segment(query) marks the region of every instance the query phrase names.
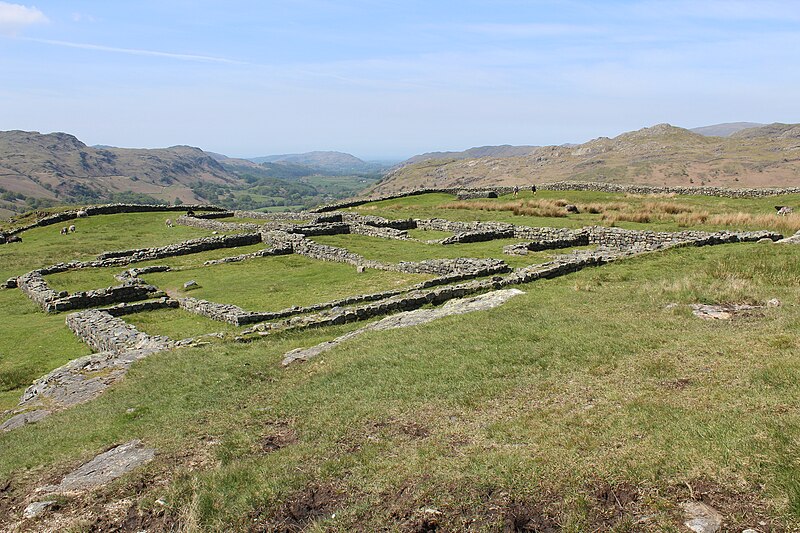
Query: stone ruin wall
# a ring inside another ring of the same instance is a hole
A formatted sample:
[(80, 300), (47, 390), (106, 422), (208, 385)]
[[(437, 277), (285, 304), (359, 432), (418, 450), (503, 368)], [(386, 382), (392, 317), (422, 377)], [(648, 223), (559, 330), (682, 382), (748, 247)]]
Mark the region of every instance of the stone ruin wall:
[(190, 254), (223, 248), (245, 246), (259, 243), (262, 239), (260, 233), (243, 233), (239, 234), (205, 237), (185, 241), (160, 247), (150, 248), (144, 248), (105, 252), (98, 255), (98, 260), (124, 258), (129, 262), (143, 261)]
[(158, 288), (151, 285), (147, 285), (137, 281), (115, 286), (70, 294), (65, 291), (57, 292), (50, 288), (43, 276), (43, 271), (37, 270), (25, 274), (17, 279), (18, 286), (30, 299), (36, 303), (46, 312), (51, 313), (107, 305), (112, 303), (136, 301), (157, 297), (164, 294)]
[(154, 344), (165, 348), (169, 347), (170, 339), (162, 336), (157, 337), (151, 336), (139, 331), (135, 327), (116, 317), (104, 311), (91, 309), (67, 315), (66, 324), (73, 333), (93, 349), (99, 352), (120, 352), (127, 349), (138, 349)]

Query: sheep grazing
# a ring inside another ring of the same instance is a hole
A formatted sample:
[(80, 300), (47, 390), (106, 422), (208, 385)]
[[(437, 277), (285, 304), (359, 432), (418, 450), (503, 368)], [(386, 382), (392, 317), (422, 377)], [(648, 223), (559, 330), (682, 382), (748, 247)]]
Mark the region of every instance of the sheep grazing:
[(169, 227), (173, 227), (173, 221), (170, 219), (166, 219), (165, 224)]
[(88, 217), (88, 214), (86, 210), (81, 210), (77, 211), (77, 217), (79, 218), (83, 218)]
[(61, 236), (62, 235), (66, 235), (68, 232), (68, 228), (66, 227), (62, 227), (60, 231)]
[(70, 225), (68, 228), (68, 232), (70, 233), (74, 233), (76, 230), (76, 226), (74, 225)]
[(787, 206), (775, 206), (778, 215), (785, 216), (789, 214), (793, 213), (793, 209), (791, 207)]

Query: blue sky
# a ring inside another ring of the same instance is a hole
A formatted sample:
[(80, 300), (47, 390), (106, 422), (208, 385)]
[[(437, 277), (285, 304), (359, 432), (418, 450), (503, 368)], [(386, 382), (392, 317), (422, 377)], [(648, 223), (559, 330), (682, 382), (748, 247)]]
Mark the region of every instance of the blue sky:
[(733, 121), (800, 122), (800, 55), (800, 2), (666, 1), (357, 1), (296, 0), (276, 1), (30, 1), (0, 2), (0, 129), (71, 132), (87, 143), (134, 147), (159, 147), (185, 143), (237, 157), (318, 150), (342, 150), (366, 159), (403, 158), (422, 152), (494, 144), (554, 144), (580, 142), (664, 122), (686, 127)]

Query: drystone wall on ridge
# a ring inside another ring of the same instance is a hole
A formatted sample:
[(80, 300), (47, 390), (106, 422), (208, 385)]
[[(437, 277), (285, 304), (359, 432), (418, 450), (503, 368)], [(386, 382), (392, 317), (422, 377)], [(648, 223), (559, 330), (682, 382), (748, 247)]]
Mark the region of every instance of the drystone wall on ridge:
[[(734, 188), (703, 186), (692, 187), (688, 186), (663, 186), (631, 185), (593, 182), (562, 181), (549, 183), (536, 184), (537, 190), (568, 191), (590, 191), (647, 195), (668, 194), (710, 196), (733, 198), (759, 198), (791, 194), (800, 194), (800, 187), (746, 188)], [(481, 188), (420, 188), (367, 198), (355, 199), (319, 206), (310, 210), (317, 213), (349, 208), (373, 202), (390, 200), (432, 193), (452, 194), (463, 199), (476, 198), (490, 198), (492, 193), (498, 196), (514, 193), (514, 186), (498, 186)], [(523, 191), (530, 185), (522, 186)]]
[(38, 227), (42, 227), (56, 224), (86, 216), (129, 213), (160, 212), (171, 212), (197, 210), (202, 211), (223, 211), (223, 208), (208, 204), (187, 204), (178, 206), (161, 204), (154, 205), (142, 204), (126, 204), (119, 203), (84, 207), (86, 208), (66, 211), (47, 216), (27, 225), (15, 228), (7, 234), (16, 235), (22, 232)]

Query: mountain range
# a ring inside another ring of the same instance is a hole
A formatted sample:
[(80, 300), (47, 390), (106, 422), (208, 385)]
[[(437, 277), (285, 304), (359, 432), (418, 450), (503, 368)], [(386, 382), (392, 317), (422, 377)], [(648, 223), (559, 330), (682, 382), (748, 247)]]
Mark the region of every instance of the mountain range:
[(776, 186), (800, 184), (800, 124), (764, 124), (738, 122), (688, 129), (662, 124), (609, 138), (604, 136), (585, 143), (553, 146), (482, 146), (459, 152), (433, 152), (417, 155), (390, 169), (384, 164), (363, 161), (349, 154), (326, 151), (265, 156), (250, 159), (234, 158), (188, 146), (176, 146), (160, 149), (132, 149), (107, 146), (88, 146), (70, 134), (15, 131), (0, 132), (0, 217), (26, 209), (59, 203), (95, 203), (113, 201), (164, 202), (218, 202), (231, 207), (255, 208), (279, 205), (306, 205), (357, 193), (366, 187), (369, 193), (380, 194), (420, 187), (522, 185), (559, 180), (596, 181), (666, 185)]
[[(747, 122), (700, 128), (701, 133), (665, 124), (625, 133), (613, 138), (601, 137), (582, 144), (534, 147), (522, 147), (519, 155), (502, 156), (497, 153), (479, 157), (463, 157), (470, 151), (425, 159), (412, 158), (388, 174), (368, 192), (372, 194), (385, 194), (420, 187), (475, 187), (501, 185), (525, 185), (559, 180), (592, 181), (662, 185), (710, 185), (735, 187), (758, 186), (797, 186), (800, 182), (800, 125), (778, 123), (747, 128)], [(710, 136), (708, 132), (720, 132), (727, 136)]]
[(372, 181), (389, 167), (365, 162), (349, 154), (334, 152), (317, 152), (287, 156), (270, 156), (253, 160), (234, 158), (188, 146), (176, 146), (160, 149), (129, 149), (103, 145), (89, 146), (68, 133), (42, 133), (15, 130), (0, 132), (0, 216), (8, 216), (14, 211), (57, 203), (93, 203), (114, 201), (161, 202), (206, 202), (243, 195), (256, 186), (266, 206), (284, 196), (325, 199), (330, 196), (357, 192), (352, 187), (363, 187), (359, 179), (343, 185), (340, 178), (336, 187), (325, 187), (324, 180), (316, 179), (316, 185), (298, 182), (311, 177), (352, 176)]

